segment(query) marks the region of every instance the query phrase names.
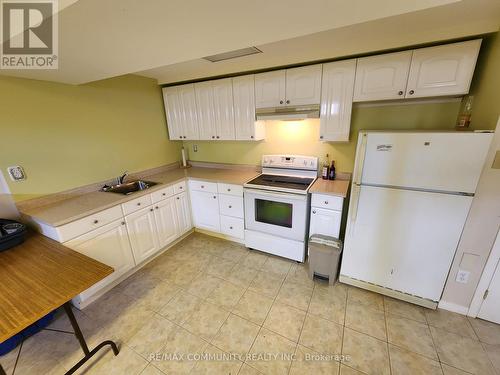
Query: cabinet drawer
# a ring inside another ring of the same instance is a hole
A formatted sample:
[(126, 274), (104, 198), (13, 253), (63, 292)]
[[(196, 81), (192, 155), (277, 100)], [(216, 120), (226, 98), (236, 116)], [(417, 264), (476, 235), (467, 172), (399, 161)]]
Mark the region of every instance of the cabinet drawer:
[(190, 190), (195, 191), (204, 191), (213, 193), (217, 193), (217, 183), (204, 181), (196, 180), (190, 180), (189, 182), (189, 186)]
[(311, 206), (329, 209), (337, 210), (341, 211), (342, 210), (343, 202), (343, 198), (329, 195), (319, 194), (312, 194), (311, 202)]
[(155, 203), (168, 198), (174, 195), (174, 186), (172, 185), (151, 193), (152, 203)]
[(222, 215), (220, 217), (221, 231), (223, 234), (240, 239), (244, 239), (244, 220), (240, 218), (236, 218)]
[(186, 182), (187, 181), (181, 181), (173, 185), (173, 188), (174, 194), (178, 194), (187, 191)]
[(230, 184), (218, 183), (218, 192), (222, 194), (234, 195), (235, 196), (243, 197), (243, 186), (239, 185)]
[(123, 214), (126, 215), (139, 210), (152, 204), (151, 196), (152, 195), (148, 194), (144, 196), (143, 196), (122, 204)]
[(244, 217), (243, 198), (235, 196), (223, 194), (219, 194), (219, 204), (220, 214), (235, 217), (242, 218)]
[(60, 242), (65, 242), (100, 227), (110, 223), (123, 217), (120, 205), (101, 211), (83, 218), (59, 227), (57, 227), (60, 237)]

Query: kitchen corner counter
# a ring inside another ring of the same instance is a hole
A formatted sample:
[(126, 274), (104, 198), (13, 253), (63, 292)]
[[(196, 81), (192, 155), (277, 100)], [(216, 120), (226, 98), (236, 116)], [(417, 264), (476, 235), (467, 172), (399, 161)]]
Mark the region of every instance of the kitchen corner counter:
[(257, 171), (245, 169), (232, 169), (198, 167), (194, 167), (186, 169), (174, 169), (142, 178), (159, 184), (146, 190), (127, 195), (123, 195), (114, 193), (97, 191), (84, 193), (57, 202), (42, 206), (26, 209), (21, 212), (24, 217), (31, 218), (49, 225), (49, 226), (56, 227), (66, 224), (84, 217), (131, 200), (148, 194), (178, 182), (188, 179), (197, 179), (223, 183), (242, 185), (249, 180), (258, 175)]
[(309, 190), (310, 193), (314, 193), (323, 194), (342, 197), (346, 198), (350, 184), (350, 179), (323, 180), (320, 176), (314, 183)]

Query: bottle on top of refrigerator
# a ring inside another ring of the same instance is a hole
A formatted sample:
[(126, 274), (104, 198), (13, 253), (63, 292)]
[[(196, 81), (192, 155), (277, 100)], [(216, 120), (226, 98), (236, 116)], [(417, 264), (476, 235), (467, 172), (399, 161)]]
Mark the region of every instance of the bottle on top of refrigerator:
[(328, 179), (329, 175), (329, 156), (330, 155), (326, 154), (326, 157), (323, 163), (321, 176), (323, 180), (324, 179)]
[(336, 171), (334, 163), (334, 160), (332, 160), (329, 172), (328, 179), (331, 180), (335, 180), (336, 176)]
[(463, 98), (462, 101), (459, 114), (457, 119), (456, 128), (458, 130), (464, 130), (469, 128), (472, 111), (473, 98), (474, 97), (470, 95)]

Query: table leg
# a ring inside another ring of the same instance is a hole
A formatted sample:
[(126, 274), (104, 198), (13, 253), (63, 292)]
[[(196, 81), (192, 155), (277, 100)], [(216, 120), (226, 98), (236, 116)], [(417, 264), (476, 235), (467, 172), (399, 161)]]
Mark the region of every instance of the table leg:
[[(73, 374), (77, 370), (95, 354), (103, 347), (109, 345), (112, 349), (115, 356), (118, 355), (119, 351), (118, 347), (113, 341), (109, 340), (104, 341), (99, 344), (93, 349), (89, 350), (88, 346), (82, 333), (75, 317), (72, 311), (71, 304), (70, 302), (66, 302), (63, 306), (73, 328), (75, 334), (85, 355), (82, 359), (71, 368), (66, 374), (67, 375)], [(0, 375), (3, 375), (1, 371)]]
[(0, 375), (6, 375), (6, 373), (0, 363)]

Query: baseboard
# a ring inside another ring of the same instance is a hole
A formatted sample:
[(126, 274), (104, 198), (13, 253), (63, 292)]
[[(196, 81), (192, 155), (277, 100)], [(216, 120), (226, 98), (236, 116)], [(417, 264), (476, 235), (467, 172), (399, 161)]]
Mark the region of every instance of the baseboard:
[(238, 238), (229, 236), (219, 233), (206, 230), (197, 228), (195, 228), (194, 231), (200, 233), (215, 237), (234, 242), (242, 244), (245, 244), (245, 240), (243, 239)]
[(457, 313), (463, 315), (467, 315), (469, 308), (464, 306), (448, 302), (447, 301), (441, 300), (438, 305), (438, 308), (445, 310), (446, 310)]

